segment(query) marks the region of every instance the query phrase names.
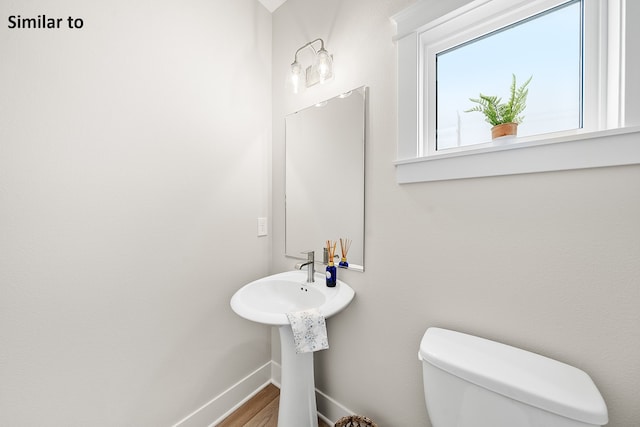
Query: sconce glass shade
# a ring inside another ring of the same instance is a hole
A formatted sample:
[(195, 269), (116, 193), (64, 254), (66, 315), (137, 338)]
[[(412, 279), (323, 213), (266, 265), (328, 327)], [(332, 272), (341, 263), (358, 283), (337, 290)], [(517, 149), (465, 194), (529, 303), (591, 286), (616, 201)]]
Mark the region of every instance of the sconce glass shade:
[(289, 78), (291, 86), (293, 93), (299, 93), (301, 89), (305, 84), (305, 78), (302, 67), (296, 60), (295, 62), (291, 64), (290, 74)]
[(331, 78), (332, 76), (332, 59), (328, 52), (322, 47), (316, 54), (315, 67), (319, 75), (320, 81), (321, 83)]

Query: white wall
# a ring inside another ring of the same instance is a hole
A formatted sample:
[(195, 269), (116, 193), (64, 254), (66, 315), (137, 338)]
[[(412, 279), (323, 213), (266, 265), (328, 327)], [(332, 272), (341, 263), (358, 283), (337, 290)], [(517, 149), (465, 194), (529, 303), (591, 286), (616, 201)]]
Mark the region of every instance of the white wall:
[[(256, 217), (269, 215), (271, 114), (271, 16), (256, 0), (167, 0), (157, 1), (3, 0), (0, 4), (0, 188), (0, 426), (156, 426), (173, 424), (270, 359), (269, 329), (238, 318), (229, 307), (230, 296), (242, 284), (268, 273), (270, 238), (256, 238)], [(35, 16), (43, 13), (51, 17), (78, 16), (85, 21), (82, 30), (7, 29), (8, 15)]]
[[(351, 409), (374, 418), (379, 424), (397, 427), (428, 425), (417, 352), (420, 339), (428, 326), (451, 328), (512, 344), (574, 365), (590, 374), (607, 400), (611, 427), (626, 427), (640, 424), (640, 408), (636, 402), (640, 389), (640, 285), (640, 166), (597, 169), (405, 185), (396, 184), (393, 162), (396, 154), (396, 51), (392, 39), (394, 29), (389, 17), (412, 2), (407, 0), (329, 0), (325, 1), (289, 0), (273, 14), (273, 204), (274, 230), (272, 271), (290, 270), (295, 260), (284, 257), (284, 115), (363, 84), (370, 87), (368, 139), (366, 166), (366, 254), (364, 274), (340, 270), (341, 277), (356, 289), (356, 297), (349, 309), (328, 321), (331, 349), (316, 354), (317, 387)], [(334, 54), (335, 81), (297, 96), (285, 92), (284, 77), (296, 48), (317, 37), (324, 37), (327, 49)], [(467, 2), (432, 0), (434, 18)], [(627, 70), (637, 71), (640, 61), (637, 49), (630, 45)], [(631, 24), (640, 16), (638, 6), (628, 1)], [(628, 99), (630, 110), (637, 110), (637, 97)], [(274, 359), (278, 359), (277, 337), (274, 333)]]

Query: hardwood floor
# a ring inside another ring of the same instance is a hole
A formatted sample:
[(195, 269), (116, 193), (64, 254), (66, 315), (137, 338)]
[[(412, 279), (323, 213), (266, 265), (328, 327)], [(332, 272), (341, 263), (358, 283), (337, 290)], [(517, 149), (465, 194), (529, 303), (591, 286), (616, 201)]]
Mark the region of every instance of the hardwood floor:
[[(279, 390), (276, 386), (270, 384), (260, 391), (253, 397), (218, 425), (218, 427), (276, 427), (278, 418)], [(321, 420), (319, 421), (319, 427), (332, 427)]]

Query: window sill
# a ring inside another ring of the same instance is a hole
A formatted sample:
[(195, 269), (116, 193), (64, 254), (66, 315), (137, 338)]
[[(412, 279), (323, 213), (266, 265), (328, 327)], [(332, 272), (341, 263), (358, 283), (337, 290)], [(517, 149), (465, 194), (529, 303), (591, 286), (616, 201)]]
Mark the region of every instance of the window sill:
[(530, 140), (517, 144), (486, 148), (477, 150), (395, 161), (398, 184), (496, 176), (592, 168), (623, 165), (640, 164), (640, 126), (585, 133), (542, 140)]

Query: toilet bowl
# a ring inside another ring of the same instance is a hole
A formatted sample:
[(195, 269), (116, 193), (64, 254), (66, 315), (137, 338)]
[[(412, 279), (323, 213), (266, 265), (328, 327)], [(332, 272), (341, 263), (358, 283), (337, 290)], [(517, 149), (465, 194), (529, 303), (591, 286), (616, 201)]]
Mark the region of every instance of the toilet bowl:
[(604, 400), (590, 377), (583, 371), (558, 361), (507, 345), (474, 336), (439, 328), (429, 328), (424, 335), (420, 344), (419, 357), (423, 365), (423, 376), (426, 407), (433, 427), (591, 427), (607, 425), (608, 414)]

